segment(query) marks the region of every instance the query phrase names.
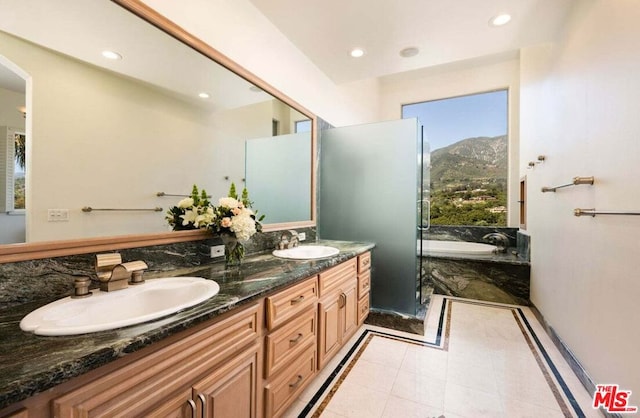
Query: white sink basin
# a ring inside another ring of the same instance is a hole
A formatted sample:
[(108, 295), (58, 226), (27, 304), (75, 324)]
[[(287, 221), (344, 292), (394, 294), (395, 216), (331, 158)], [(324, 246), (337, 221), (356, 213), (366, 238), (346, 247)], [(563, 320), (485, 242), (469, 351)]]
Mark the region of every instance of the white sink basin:
[(129, 287), (125, 289), (109, 292), (94, 290), (91, 297), (79, 299), (66, 298), (55, 301), (31, 312), (20, 321), (21, 330), (33, 332), (38, 335), (56, 336), (81, 334), (113, 329), (140, 323), (165, 316), (202, 302), (216, 295), (219, 291), (219, 285), (214, 281), (198, 277), (173, 277), (169, 278), (148, 280), (143, 284)]
[(289, 249), (281, 250), (275, 250), (272, 254), (277, 257), (291, 259), (296, 259), (303, 260), (324, 258), (333, 256), (339, 254), (339, 249), (328, 246), (313, 246), (310, 245), (306, 246), (300, 246)]

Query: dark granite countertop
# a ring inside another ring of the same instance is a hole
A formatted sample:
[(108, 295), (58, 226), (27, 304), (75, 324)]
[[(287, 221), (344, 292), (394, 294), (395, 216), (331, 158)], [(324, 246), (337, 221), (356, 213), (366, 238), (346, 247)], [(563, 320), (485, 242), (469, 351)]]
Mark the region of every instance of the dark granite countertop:
[[(373, 248), (375, 244), (362, 242), (324, 241), (316, 243), (340, 248), (340, 254), (330, 258), (317, 260), (287, 260), (274, 257), (270, 253), (251, 255), (245, 258), (241, 267), (234, 270), (225, 270), (223, 262), (155, 274), (159, 277), (176, 276), (198, 276), (214, 280), (221, 286), (219, 294), (196, 306), (157, 320), (119, 329), (75, 336), (55, 337), (44, 337), (21, 331), (18, 323), (27, 313), (50, 302), (49, 300), (25, 304), (0, 311), (0, 409), (57, 385), (174, 334), (258, 299), (265, 295), (352, 258)], [(153, 274), (144, 277), (152, 279)]]
[(513, 254), (516, 250), (516, 248), (508, 248), (506, 253), (478, 254), (443, 253), (433, 254), (426, 256), (428, 258), (434, 258), (456, 260), (470, 260), (491, 263), (497, 263), (519, 265), (530, 265), (530, 262), (518, 254)]

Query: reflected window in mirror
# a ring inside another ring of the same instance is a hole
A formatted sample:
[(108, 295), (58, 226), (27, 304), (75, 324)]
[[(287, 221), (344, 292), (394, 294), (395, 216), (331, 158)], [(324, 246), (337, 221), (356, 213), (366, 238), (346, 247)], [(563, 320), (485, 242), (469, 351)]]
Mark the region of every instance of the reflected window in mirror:
[(23, 210), (24, 212), (26, 199), (25, 188), (26, 162), (26, 135), (22, 132), (16, 132), (14, 135), (14, 156), (13, 161), (14, 165), (13, 180), (13, 210)]
[(311, 132), (312, 122), (311, 120), (307, 119), (305, 120), (300, 120), (295, 122), (295, 125), (294, 132), (297, 133)]

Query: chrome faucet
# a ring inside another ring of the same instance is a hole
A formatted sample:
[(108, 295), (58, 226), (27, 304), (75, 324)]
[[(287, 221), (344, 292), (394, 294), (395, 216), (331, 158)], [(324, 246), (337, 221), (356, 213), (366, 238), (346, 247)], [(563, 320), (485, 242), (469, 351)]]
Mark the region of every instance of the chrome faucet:
[(293, 230), (286, 230), (288, 231), (283, 231), (279, 241), (276, 247), (280, 250), (288, 249), (296, 247), (299, 245), (299, 239), (297, 231)]
[(133, 285), (145, 283), (141, 276), (148, 267), (146, 263), (142, 261), (135, 261), (123, 263), (120, 253), (108, 253), (106, 254), (97, 254), (95, 257), (95, 268), (96, 274), (100, 283), (100, 291), (112, 291), (126, 288), (129, 284)]
[(507, 249), (509, 246), (509, 239), (504, 233), (498, 232), (495, 232), (484, 235), (482, 240), (488, 242), (497, 247), (496, 252), (506, 253)]

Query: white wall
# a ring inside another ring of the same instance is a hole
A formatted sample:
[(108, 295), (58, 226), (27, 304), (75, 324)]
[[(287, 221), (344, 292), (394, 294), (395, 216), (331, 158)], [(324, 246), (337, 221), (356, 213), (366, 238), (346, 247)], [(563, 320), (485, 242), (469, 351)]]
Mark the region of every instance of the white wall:
[(147, 4), (162, 14), (251, 72), (335, 126), (340, 126), (377, 121), (378, 107), (376, 90), (371, 87), (376, 84), (374, 79), (337, 86), (301, 52), (263, 15), (247, 0), (226, 1), (222, 0), (189, 0), (177, 2), (172, 0), (142, 0)]
[(380, 85), (381, 120), (389, 120), (401, 118), (401, 105), (406, 104), (458, 96), (500, 89), (509, 88), (509, 180), (508, 222), (510, 226), (518, 226), (518, 205), (519, 153), (519, 113), (518, 109), (519, 95), (519, 59), (510, 56), (487, 59), (469, 63), (449, 65), (428, 69), (419, 70), (394, 76), (383, 78)]
[[(573, 208), (595, 208), (605, 210), (640, 210), (640, 196), (637, 179), (640, 175), (640, 57), (638, 50), (640, 43), (640, 8), (635, 0), (594, 0), (580, 2), (566, 27), (566, 34), (557, 44), (526, 48), (521, 55), (521, 167), (541, 153), (547, 156), (547, 161), (532, 170), (520, 170), (528, 175), (528, 230), (532, 238), (532, 301), (585, 367), (596, 383), (616, 383), (634, 392), (634, 405), (639, 402), (636, 394), (640, 393), (640, 326), (640, 274), (637, 269), (640, 252), (640, 217), (624, 216), (573, 217)], [(595, 186), (580, 186), (542, 195), (540, 188), (568, 183), (575, 176), (595, 176)]]

